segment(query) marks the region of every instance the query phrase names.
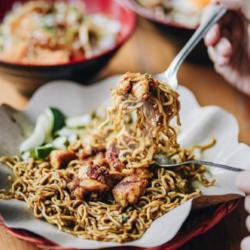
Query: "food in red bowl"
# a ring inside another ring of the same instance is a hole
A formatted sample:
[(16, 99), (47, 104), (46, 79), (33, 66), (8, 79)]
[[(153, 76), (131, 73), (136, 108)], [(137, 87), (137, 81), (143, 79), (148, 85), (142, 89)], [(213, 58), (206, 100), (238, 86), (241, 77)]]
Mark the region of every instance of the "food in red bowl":
[(135, 24), (135, 17), (133, 13), (119, 4), (118, 2), (110, 0), (78, 0), (74, 1), (70, 0), (51, 1), (47, 0), (33, 1), (22, 1), (10, 1), (2, 3), (0, 7), (0, 14), (2, 21), (0, 25), (0, 71), (2, 75), (20, 84), (21, 89), (28, 89), (37, 87), (37, 83), (42, 83), (49, 80), (60, 79), (70, 79), (82, 82), (95, 74), (104, 66), (123, 43), (127, 40), (134, 30)]
[[(166, 35), (171, 39), (173, 39), (175, 44), (180, 48), (185, 44), (194, 31), (199, 25), (202, 12), (210, 0), (125, 0), (119, 2), (123, 2), (125, 6), (129, 8), (139, 15), (147, 19), (153, 23), (162, 33)], [(209, 61), (205, 46), (202, 41), (194, 50), (190, 55), (189, 58), (197, 62), (207, 63)]]
[(206, 5), (211, 1), (209, 0), (128, 0), (129, 5), (140, 14), (154, 21), (157, 21), (163, 24), (175, 27), (183, 28), (188, 29), (195, 29), (199, 24), (202, 11)]

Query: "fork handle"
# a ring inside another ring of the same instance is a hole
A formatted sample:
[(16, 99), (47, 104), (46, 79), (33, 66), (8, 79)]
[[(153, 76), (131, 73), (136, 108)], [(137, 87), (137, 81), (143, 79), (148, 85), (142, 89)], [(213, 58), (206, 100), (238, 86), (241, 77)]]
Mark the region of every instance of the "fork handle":
[(215, 167), (228, 170), (236, 172), (240, 172), (244, 170), (245, 169), (242, 169), (226, 165), (217, 163), (211, 162), (200, 160), (193, 160), (189, 161), (183, 162), (184, 166), (186, 164), (194, 164), (203, 165)]
[(209, 13), (207, 18), (202, 23), (182, 49), (180, 51), (174, 59), (171, 64), (168, 68), (164, 73), (169, 79), (173, 74), (177, 74), (179, 67), (194, 48), (202, 39), (212, 26), (226, 13), (226, 9), (223, 6), (219, 5), (213, 5), (212, 4), (210, 13)]

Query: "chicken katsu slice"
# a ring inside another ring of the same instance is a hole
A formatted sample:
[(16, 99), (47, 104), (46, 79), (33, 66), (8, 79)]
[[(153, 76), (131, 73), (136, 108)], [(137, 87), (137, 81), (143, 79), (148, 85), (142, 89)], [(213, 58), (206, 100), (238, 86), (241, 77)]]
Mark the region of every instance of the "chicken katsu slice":
[(150, 172), (146, 169), (136, 169), (133, 174), (130, 175), (126, 177), (115, 186), (112, 191), (115, 201), (121, 205), (122, 207), (126, 207), (126, 206), (135, 204), (139, 201), (140, 196), (144, 194), (150, 178), (151, 176)]

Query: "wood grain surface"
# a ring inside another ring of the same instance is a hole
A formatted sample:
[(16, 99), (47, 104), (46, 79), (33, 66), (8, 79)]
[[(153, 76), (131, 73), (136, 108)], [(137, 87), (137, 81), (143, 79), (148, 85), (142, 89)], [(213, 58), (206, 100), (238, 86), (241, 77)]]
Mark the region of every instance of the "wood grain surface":
[[(204, 66), (197, 64), (185, 63), (181, 69), (179, 76), (180, 83), (192, 90), (201, 105), (217, 105), (234, 114), (238, 121), (240, 126), (240, 133), (239, 137), (240, 141), (245, 143), (250, 144), (250, 98), (242, 94), (232, 87), (219, 76), (215, 72), (211, 66)], [(155, 73), (163, 71), (169, 64), (178, 50), (174, 42), (167, 37), (162, 35), (155, 27), (146, 21), (140, 20), (137, 30), (131, 39), (124, 46), (101, 74), (103, 77), (114, 74), (121, 73), (128, 71), (135, 71)], [(214, 228), (207, 233), (194, 239), (180, 249), (182, 250), (240, 250), (240, 240), (247, 234), (244, 221), (246, 216), (242, 203), (231, 215), (228, 216)], [(7, 103), (18, 109), (24, 108), (29, 99), (19, 94), (12, 83), (6, 81), (0, 76), (0, 84), (1, 88), (0, 95), (0, 103)], [(10, 235), (0, 228), (0, 250), (39, 250), (35, 246), (15, 238)]]

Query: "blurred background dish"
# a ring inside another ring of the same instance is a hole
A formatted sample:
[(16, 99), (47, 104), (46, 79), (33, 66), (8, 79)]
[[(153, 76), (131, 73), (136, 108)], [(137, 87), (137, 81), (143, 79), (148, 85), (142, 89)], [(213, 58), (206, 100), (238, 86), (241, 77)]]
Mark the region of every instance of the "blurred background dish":
[(16, 84), (18, 89), (25, 93), (32, 92), (41, 84), (50, 80), (61, 79), (70, 79), (83, 83), (89, 80), (100, 71), (115, 53), (126, 41), (134, 31), (136, 19), (134, 14), (116, 1), (108, 0), (77, 0), (73, 1), (67, 0), (56, 0), (52, 1), (46, 0), (39, 1), (12, 0), (4, 1), (0, 6), (0, 72), (2, 76), (10, 80)]
[(12, 8), (5, 16), (0, 27), (0, 60), (11, 63), (16, 63), (30, 65), (58, 65), (72, 62), (76, 62), (96, 56), (111, 48), (116, 44), (121, 28), (121, 23), (113, 18), (101, 13), (87, 14), (84, 2), (79, 0), (72, 2), (59, 1), (49, 2), (45, 0), (33, 1), (22, 3), (15, 3)]
[(155, 20), (167, 25), (172, 26), (189, 29), (195, 29), (199, 24), (202, 11), (206, 5), (211, 1), (209, 0), (129, 0), (131, 6), (135, 6), (136, 10), (144, 16), (144, 15), (149, 18)]
[[(202, 12), (207, 5), (211, 0), (121, 0), (125, 5), (139, 15), (145, 18), (150, 21), (165, 35), (173, 41), (179, 50), (183, 46), (193, 33), (200, 23)], [(193, 51), (190, 55), (188, 59), (194, 62), (206, 64), (209, 63), (209, 60), (206, 49), (202, 41)]]

